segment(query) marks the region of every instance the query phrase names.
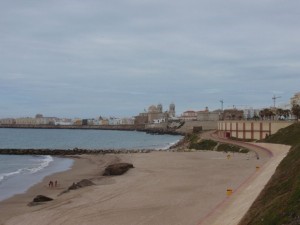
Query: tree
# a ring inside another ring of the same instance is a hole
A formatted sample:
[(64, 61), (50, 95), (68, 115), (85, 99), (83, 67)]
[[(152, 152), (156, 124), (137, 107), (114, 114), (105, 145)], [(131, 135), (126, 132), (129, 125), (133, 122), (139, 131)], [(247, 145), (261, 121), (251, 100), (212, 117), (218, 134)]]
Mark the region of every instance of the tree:
[(283, 115), (285, 118), (286, 119), (290, 116), (291, 112), (289, 109), (285, 109), (287, 110), (284, 110)]
[(290, 114), (290, 110), (286, 109), (288, 110), (286, 110), (279, 108), (276, 110), (276, 114), (279, 118), (280, 119), (287, 119), (288, 118)]
[(273, 119), (271, 118), (275, 116), (275, 115), (272, 110), (268, 109), (270, 108), (266, 108), (262, 110), (259, 112), (260, 117), (263, 119)]
[(281, 118), (284, 114), (284, 110), (280, 108), (277, 108), (276, 110), (276, 114), (281, 120)]
[(296, 116), (297, 120), (300, 118), (300, 105), (298, 104), (293, 104), (293, 105), (291, 110), (293, 115)]

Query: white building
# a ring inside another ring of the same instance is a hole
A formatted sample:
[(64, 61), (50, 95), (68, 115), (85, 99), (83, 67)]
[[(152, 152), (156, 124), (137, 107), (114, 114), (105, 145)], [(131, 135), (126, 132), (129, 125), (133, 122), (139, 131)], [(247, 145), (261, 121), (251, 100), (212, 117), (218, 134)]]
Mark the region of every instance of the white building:
[(259, 116), (260, 109), (246, 108), (248, 109), (245, 109), (243, 110), (244, 114), (244, 118), (247, 119), (251, 119), (257, 117), (255, 116)]
[(2, 118), (4, 119), (0, 119), (0, 124), (7, 125), (12, 125), (16, 123), (16, 120), (13, 118)]
[(121, 118), (120, 124), (123, 125), (133, 125), (134, 123), (134, 118)]
[(158, 124), (166, 122), (166, 119), (165, 118), (162, 118), (158, 119), (154, 119), (153, 122), (154, 124)]

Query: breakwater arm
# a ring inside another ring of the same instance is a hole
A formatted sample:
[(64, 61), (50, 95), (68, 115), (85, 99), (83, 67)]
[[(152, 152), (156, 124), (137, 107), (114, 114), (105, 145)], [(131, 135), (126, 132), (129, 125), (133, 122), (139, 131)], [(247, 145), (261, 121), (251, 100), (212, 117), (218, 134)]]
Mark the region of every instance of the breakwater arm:
[(186, 133), (176, 131), (176, 129), (169, 129), (149, 128), (145, 129), (145, 125), (44, 125), (38, 124), (40, 125), (30, 124), (23, 125), (21, 124), (0, 124), (0, 128), (8, 128), (29, 129), (61, 129), (82, 130), (108, 130), (129, 131), (134, 131), (145, 132), (151, 134), (162, 134), (179, 135), (183, 135)]
[(141, 130), (145, 129), (144, 126), (145, 125), (53, 125), (33, 124), (0, 124), (0, 128), (13, 128), (32, 129), (85, 129), (104, 130), (122, 130), (126, 131)]
[(157, 151), (159, 150), (145, 149), (93, 149), (95, 150), (87, 149), (80, 149), (76, 148), (74, 149), (0, 149), (0, 154), (4, 155), (43, 155), (64, 156), (71, 155), (92, 154), (123, 154), (142, 153), (148, 153), (152, 151)]

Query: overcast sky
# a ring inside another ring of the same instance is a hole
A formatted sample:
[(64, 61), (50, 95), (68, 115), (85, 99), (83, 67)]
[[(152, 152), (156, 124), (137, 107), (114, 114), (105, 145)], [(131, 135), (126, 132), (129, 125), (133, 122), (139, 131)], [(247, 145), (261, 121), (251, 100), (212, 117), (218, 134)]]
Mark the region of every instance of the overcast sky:
[(220, 99), (224, 99), (224, 108), (235, 107), (268, 107), (273, 104), (272, 95), (282, 96), (276, 100), (278, 105), (288, 103), (290, 98), (300, 90), (300, 0), (294, 0), (136, 0), (53, 0), (49, 1), (31, 0), (0, 0), (0, 117), (35, 116), (38, 112), (47, 116), (70, 117), (125, 116), (137, 115), (150, 105), (161, 103), (166, 111), (171, 102), (175, 102), (177, 115), (188, 109), (203, 110), (207, 105), (212, 111), (221, 107)]

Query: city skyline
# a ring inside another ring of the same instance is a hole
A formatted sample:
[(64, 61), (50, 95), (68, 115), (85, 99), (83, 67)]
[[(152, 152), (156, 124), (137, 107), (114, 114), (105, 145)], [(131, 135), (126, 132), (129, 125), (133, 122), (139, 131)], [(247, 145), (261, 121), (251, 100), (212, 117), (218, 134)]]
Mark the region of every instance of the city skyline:
[(175, 102), (177, 115), (189, 109), (202, 110), (207, 106), (210, 110), (221, 109), (220, 100), (224, 100), (224, 108), (247, 106), (257, 108), (269, 107), (273, 105), (272, 96), (282, 96), (276, 100), (276, 105), (286, 104), (295, 93), (299, 92), (300, 46), (300, 31), (298, 27), (300, 2), (295, 0), (289, 2), (264, 0), (256, 0), (248, 2), (234, 0), (228, 1), (189, 0), (184, 2), (176, 0), (171, 2), (162, 0), (146, 1), (127, 0), (110, 2), (90, 0), (82, 2), (65, 0), (61, 1), (41, 2), (31, 0), (2, 2), (0, 10), (0, 50), (0, 118), (10, 117), (33, 116), (38, 113), (60, 117), (94, 117), (99, 115), (134, 116), (150, 105), (160, 103), (167, 107), (171, 102)]

